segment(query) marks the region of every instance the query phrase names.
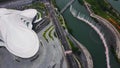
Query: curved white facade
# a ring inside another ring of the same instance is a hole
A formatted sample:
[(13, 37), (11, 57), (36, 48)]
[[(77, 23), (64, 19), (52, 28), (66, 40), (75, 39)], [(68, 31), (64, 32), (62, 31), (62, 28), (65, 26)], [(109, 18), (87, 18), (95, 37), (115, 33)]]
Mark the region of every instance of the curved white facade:
[(30, 9), (22, 11), (14, 10), (7, 9), (1, 8), (0, 11), (0, 32), (5, 45), (4, 45), (8, 50), (9, 51), (13, 54), (19, 57), (24, 58), (29, 58), (33, 56), (38, 52), (39, 48), (39, 40), (37, 35), (32, 29), (32, 21), (35, 16), (36, 16), (37, 12), (35, 9)]

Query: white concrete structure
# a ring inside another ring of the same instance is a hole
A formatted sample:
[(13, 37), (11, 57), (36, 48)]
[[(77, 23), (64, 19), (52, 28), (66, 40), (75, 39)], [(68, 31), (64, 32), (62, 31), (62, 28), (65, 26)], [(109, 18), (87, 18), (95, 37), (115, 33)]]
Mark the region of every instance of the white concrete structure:
[(37, 34), (32, 30), (32, 22), (33, 18), (37, 15), (37, 11), (34, 9), (30, 9), (22, 11), (8, 9), (2, 8), (0, 8), (0, 34), (2, 38), (3, 42), (4, 40), (4, 45), (1, 46), (5, 46), (8, 50), (8, 51), (17, 56), (23, 58), (29, 58), (33, 56), (38, 52), (39, 48), (39, 42)]

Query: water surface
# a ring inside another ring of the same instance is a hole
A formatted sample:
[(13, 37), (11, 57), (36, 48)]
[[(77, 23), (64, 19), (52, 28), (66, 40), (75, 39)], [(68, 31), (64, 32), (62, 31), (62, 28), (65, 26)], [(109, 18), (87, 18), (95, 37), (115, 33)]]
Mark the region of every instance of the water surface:
[[(65, 20), (68, 27), (72, 31), (72, 35), (81, 43), (88, 49), (92, 56), (94, 64), (94, 68), (106, 68), (106, 62), (105, 53), (104, 53), (105, 51), (104, 46), (101, 40), (100, 39), (98, 34), (87, 24), (86, 23), (79, 20), (72, 16), (69, 10), (71, 9), (68, 8), (63, 14)], [(87, 10), (86, 10), (84, 6), (80, 5), (78, 1), (77, 0), (72, 4), (75, 9), (79, 11), (88, 16), (89, 16), (89, 14)], [(117, 62), (115, 58), (111, 52), (110, 53), (110, 58), (111, 64), (111, 68), (120, 68), (120, 66)], [(56, 0), (58, 6), (61, 10), (70, 0)]]

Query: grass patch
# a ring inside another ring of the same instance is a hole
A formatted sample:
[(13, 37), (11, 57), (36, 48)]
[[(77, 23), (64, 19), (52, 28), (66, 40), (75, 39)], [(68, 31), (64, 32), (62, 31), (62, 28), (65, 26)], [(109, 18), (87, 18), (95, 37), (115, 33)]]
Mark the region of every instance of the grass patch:
[(54, 35), (57, 39), (57, 35), (56, 32), (54, 32)]
[(31, 9), (29, 8), (35, 9), (42, 14), (40, 15), (43, 16), (43, 12), (47, 11), (46, 10), (46, 8), (44, 4), (45, 3), (39, 2), (34, 2), (36, 3), (32, 3), (31, 5), (24, 6), (23, 9)]
[(52, 31), (54, 30), (54, 26), (50, 31), (49, 34), (49, 36), (53, 41), (54, 39), (52, 35)]
[(25, 8), (31, 8), (39, 10), (37, 11), (45, 10), (45, 6), (44, 3), (40, 2), (36, 2), (32, 4), (24, 7)]
[(46, 36), (46, 34), (49, 30), (49, 29), (53, 27), (53, 25), (51, 26), (44, 31), (43, 35), (44, 39), (48, 42), (48, 40)]
[[(115, 10), (107, 1), (103, 0), (84, 0), (87, 2), (90, 4), (91, 4), (91, 8), (94, 12), (96, 14), (106, 19), (107, 20), (116, 27), (116, 28), (120, 33), (120, 13), (116, 12)], [(119, 17), (118, 15), (119, 13)]]
[(65, 30), (67, 28), (63, 17), (62, 15), (59, 15), (58, 18), (60, 22), (60, 23), (64, 28)]
[(56, 7), (58, 10), (59, 12), (60, 10), (56, 3), (56, 0), (51, 0), (51, 1), (55, 8)]
[(67, 36), (67, 39), (71, 47), (73, 53), (80, 53), (79, 48), (76, 46), (74, 44)]
[(38, 13), (37, 18), (38, 20), (41, 16), (41, 13)]

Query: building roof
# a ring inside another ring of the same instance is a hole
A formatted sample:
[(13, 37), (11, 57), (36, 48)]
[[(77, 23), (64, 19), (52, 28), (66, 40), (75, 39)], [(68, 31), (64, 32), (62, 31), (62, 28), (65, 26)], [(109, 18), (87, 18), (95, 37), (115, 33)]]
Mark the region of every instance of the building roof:
[(33, 56), (38, 52), (39, 48), (39, 42), (37, 34), (25, 24), (25, 22), (29, 22), (30, 25), (33, 25), (31, 24), (32, 20), (37, 13), (38, 12), (34, 9), (30, 9), (22, 11), (15, 10), (11, 10), (2, 8), (0, 12), (0, 31), (2, 35), (3, 41), (5, 42), (5, 46), (8, 50), (9, 51), (13, 54), (19, 57), (25, 58), (29, 58)]

